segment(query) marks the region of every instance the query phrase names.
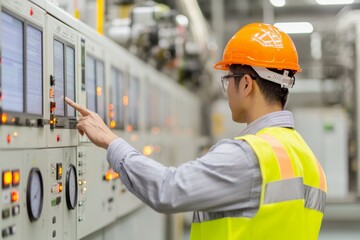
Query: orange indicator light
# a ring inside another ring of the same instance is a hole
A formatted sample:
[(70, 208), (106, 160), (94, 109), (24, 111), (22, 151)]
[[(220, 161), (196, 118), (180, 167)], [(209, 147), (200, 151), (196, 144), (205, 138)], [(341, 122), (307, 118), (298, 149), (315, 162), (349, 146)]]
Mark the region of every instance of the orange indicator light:
[(128, 106), (128, 102), (129, 102), (128, 96), (123, 96), (123, 104), (124, 106)]
[(109, 104), (109, 110), (113, 110), (114, 108), (113, 104)]
[(7, 141), (9, 145), (11, 142), (11, 135), (9, 133), (7, 136)]
[(19, 199), (19, 195), (18, 191), (15, 190), (11, 192), (11, 202), (17, 202)]
[(1, 117), (1, 119), (2, 123), (6, 123), (8, 119), (8, 115), (5, 113), (3, 113)]
[(58, 193), (62, 192), (63, 188), (63, 186), (61, 182), (58, 184)]
[(2, 173), (3, 181), (2, 187), (5, 188), (9, 187), (11, 185), (12, 181), (12, 172), (10, 171), (5, 171)]
[(127, 131), (130, 132), (134, 131), (133, 130), (133, 126), (132, 125), (128, 125), (127, 127)]
[(104, 178), (107, 182), (108, 181), (115, 179), (119, 177), (119, 174), (114, 171), (113, 169), (109, 169), (105, 174)]
[(15, 118), (12, 118), (11, 121), (13, 124), (15, 122)]
[(113, 119), (110, 123), (110, 128), (115, 128), (116, 124), (116, 123)]
[(20, 171), (18, 170), (13, 170), (12, 173), (12, 185), (15, 186), (19, 185), (20, 181)]

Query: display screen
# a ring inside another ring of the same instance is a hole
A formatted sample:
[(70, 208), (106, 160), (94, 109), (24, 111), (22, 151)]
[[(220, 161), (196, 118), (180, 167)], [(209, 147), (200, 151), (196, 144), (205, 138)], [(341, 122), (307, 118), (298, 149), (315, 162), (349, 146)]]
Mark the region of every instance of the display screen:
[(139, 79), (135, 78), (132, 78), (130, 83), (129, 98), (129, 121), (134, 130), (138, 128), (138, 110), (139, 106), (138, 102), (139, 96)]
[[(74, 48), (67, 46), (66, 49), (66, 81), (66, 96), (74, 101), (75, 101), (75, 52)], [(67, 105), (67, 116), (70, 117), (75, 117), (75, 109)]]
[(114, 115), (110, 115), (111, 119), (117, 123), (117, 125), (118, 125), (118, 111), (119, 107), (117, 106), (121, 103), (119, 102), (118, 89), (118, 82), (117, 78), (118, 72), (116, 69), (112, 68), (111, 71), (111, 78), (109, 102), (112, 107)]
[(64, 44), (56, 40), (54, 40), (54, 65), (55, 87), (55, 103), (56, 101), (55, 115), (62, 116), (64, 116), (65, 113), (64, 108)]
[(43, 94), (42, 83), (42, 31), (39, 30), (29, 25), (28, 25), (26, 30), (27, 34), (26, 49), (26, 54), (27, 58), (26, 62), (27, 66), (26, 71), (26, 112), (28, 113), (42, 115)]
[(6, 13), (1, 12), (1, 34), (2, 56), (1, 86), (2, 88), (2, 102), (3, 110), (14, 112), (24, 112), (24, 68), (23, 35), (23, 23), (19, 20)]
[(87, 56), (86, 65), (86, 82), (87, 102), (87, 108), (92, 111), (95, 112), (96, 112), (96, 96), (95, 92), (96, 86), (96, 81), (95, 64), (95, 60), (93, 57), (89, 56)]
[(105, 108), (104, 83), (104, 63), (100, 61), (97, 61), (96, 64), (96, 106), (97, 112), (102, 119), (105, 120)]
[(110, 104), (112, 104), (114, 112), (114, 114), (112, 118), (116, 123), (116, 128), (124, 128), (124, 121), (125, 107), (123, 102), (123, 98), (125, 94), (125, 86), (123, 74), (122, 72), (114, 68), (112, 68), (111, 73), (111, 82), (110, 97), (109, 95), (110, 100)]

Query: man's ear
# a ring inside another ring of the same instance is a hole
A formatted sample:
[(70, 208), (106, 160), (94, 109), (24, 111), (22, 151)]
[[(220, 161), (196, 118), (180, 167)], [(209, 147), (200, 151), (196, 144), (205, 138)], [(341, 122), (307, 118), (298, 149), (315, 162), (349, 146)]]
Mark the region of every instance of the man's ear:
[(245, 94), (245, 95), (249, 95), (252, 91), (254, 86), (253, 85), (253, 80), (247, 73), (246, 76), (245, 74), (243, 78), (242, 82), (243, 80), (243, 85), (242, 89)]

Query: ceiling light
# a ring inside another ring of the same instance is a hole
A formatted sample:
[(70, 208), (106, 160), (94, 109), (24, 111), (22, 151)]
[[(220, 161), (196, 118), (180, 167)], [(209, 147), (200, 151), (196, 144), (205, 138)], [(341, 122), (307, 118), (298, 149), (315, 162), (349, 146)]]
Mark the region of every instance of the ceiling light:
[(350, 4), (354, 3), (354, 0), (316, 0), (317, 3), (321, 5), (335, 5), (346, 4)]
[(270, 0), (271, 4), (276, 7), (283, 7), (285, 5), (286, 1), (284, 0)]
[(281, 22), (279, 23), (275, 23), (274, 25), (283, 31), (289, 34), (305, 33), (309, 33), (313, 32), (313, 27), (311, 23), (307, 22)]

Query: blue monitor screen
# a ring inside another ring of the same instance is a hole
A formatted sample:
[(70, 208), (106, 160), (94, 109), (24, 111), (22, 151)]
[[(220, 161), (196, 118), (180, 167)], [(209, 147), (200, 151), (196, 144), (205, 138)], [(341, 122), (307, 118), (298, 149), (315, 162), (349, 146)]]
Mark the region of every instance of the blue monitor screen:
[(97, 112), (102, 119), (105, 120), (105, 106), (104, 87), (104, 63), (100, 61), (97, 61), (96, 64), (96, 106)]
[(43, 96), (42, 79), (42, 32), (39, 30), (29, 25), (27, 27), (27, 33), (26, 50), (27, 58), (26, 65), (27, 63), (26, 76), (26, 112), (28, 113), (41, 115), (42, 113)]
[(95, 60), (93, 57), (89, 56), (87, 56), (86, 65), (86, 82), (87, 102), (87, 108), (92, 111), (95, 112), (96, 112), (96, 97), (95, 93), (96, 83), (95, 64)]
[(64, 116), (65, 113), (64, 108), (64, 44), (56, 40), (54, 40), (54, 65), (55, 87), (55, 100), (56, 104), (55, 115), (62, 116)]
[(23, 23), (19, 20), (4, 12), (1, 12), (1, 33), (2, 55), (2, 69), (1, 76), (2, 98), (2, 102), (3, 110), (14, 112), (24, 112), (24, 65), (23, 55), (24, 57), (23, 48)]
[[(75, 101), (75, 49), (67, 46), (66, 49), (66, 60), (67, 58), (66, 65), (66, 80), (67, 78), (66, 87), (66, 96), (74, 101)], [(67, 116), (70, 117), (75, 117), (75, 109), (67, 105)]]

